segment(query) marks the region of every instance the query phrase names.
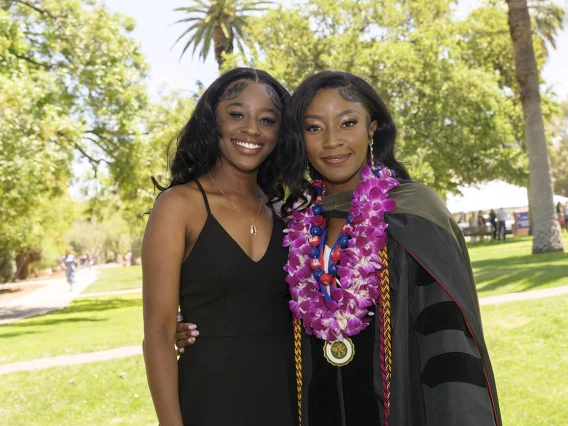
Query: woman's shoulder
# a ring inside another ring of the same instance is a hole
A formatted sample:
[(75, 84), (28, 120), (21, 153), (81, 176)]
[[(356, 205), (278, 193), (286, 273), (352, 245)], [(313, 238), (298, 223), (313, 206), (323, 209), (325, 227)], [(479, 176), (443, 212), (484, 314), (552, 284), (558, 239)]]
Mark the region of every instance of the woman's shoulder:
[(174, 219), (181, 219), (191, 217), (195, 215), (206, 214), (206, 209), (204, 199), (196, 183), (194, 181), (183, 184), (176, 185), (161, 192), (157, 198), (152, 209), (152, 215), (157, 215), (161, 216), (166, 215)]
[(450, 215), (445, 203), (436, 191), (430, 187), (424, 184), (412, 181), (406, 181), (398, 187), (391, 190), (389, 194), (397, 203), (395, 211), (392, 213), (409, 214), (415, 212), (427, 210), (433, 213), (444, 215)]

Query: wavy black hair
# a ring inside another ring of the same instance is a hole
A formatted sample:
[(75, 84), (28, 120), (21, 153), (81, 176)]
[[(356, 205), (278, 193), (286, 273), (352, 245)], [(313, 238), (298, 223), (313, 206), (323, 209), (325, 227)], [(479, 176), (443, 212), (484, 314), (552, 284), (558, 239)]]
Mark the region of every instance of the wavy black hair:
[[(282, 214), (286, 216), (292, 212), (292, 204), (301, 199), (307, 207), (315, 198), (315, 192), (310, 184), (304, 177), (308, 160), (305, 141), (303, 134), (305, 112), (313, 100), (318, 91), (325, 89), (338, 89), (340, 95), (347, 101), (361, 103), (370, 116), (371, 121), (377, 121), (378, 125), (373, 135), (374, 143), (374, 153), (376, 161), (394, 170), (399, 178), (410, 179), (409, 174), (403, 164), (396, 160), (394, 153), (394, 149), (396, 137), (396, 127), (388, 109), (375, 90), (364, 80), (354, 75), (348, 73), (335, 71), (323, 71), (309, 77), (301, 83), (294, 93), (286, 110), (283, 124), (286, 128), (285, 139), (285, 158), (294, 158), (283, 166), (282, 175), (290, 195), (282, 207)], [(312, 174), (317, 174), (311, 166)], [(310, 197), (303, 195), (307, 191)]]
[[(235, 68), (223, 74), (213, 82), (200, 98), (188, 122), (172, 142), (176, 142), (176, 150), (169, 163), (169, 168), (171, 179), (168, 187), (162, 187), (152, 178), (155, 186), (161, 191), (195, 180), (212, 169), (221, 154), (219, 146), (220, 133), (217, 121), (217, 107), (220, 102), (236, 98), (251, 83), (256, 83), (264, 85), (271, 100), (283, 115), (290, 98), (289, 92), (275, 79), (264, 71), (250, 68)], [(257, 180), (260, 187), (271, 202), (284, 199), (284, 187), (280, 178), (283, 159), (282, 144), (279, 140), (282, 136), (282, 125), (278, 142), (271, 153), (260, 166)]]

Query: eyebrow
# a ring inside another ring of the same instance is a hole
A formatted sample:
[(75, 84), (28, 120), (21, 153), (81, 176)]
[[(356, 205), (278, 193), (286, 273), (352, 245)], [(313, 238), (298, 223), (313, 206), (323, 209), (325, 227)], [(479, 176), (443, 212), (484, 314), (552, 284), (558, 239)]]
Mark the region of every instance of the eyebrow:
[[(249, 105), (237, 102), (234, 102), (230, 104), (225, 108), (226, 110), (233, 106), (235, 106), (247, 109)], [(265, 112), (269, 112), (274, 114), (274, 115), (278, 116), (278, 115), (277, 111), (271, 108), (261, 108), (261, 111)]]
[(355, 113), (360, 114), (360, 112), (358, 110), (354, 109), (351, 109), (340, 112), (337, 116), (338, 117), (342, 117), (340, 116), (346, 115), (350, 113)]
[(247, 108), (247, 105), (242, 103), (234, 102), (230, 104), (225, 108), (226, 110), (233, 106), (239, 106), (237, 107)]
[[(337, 114), (337, 117), (342, 117), (340, 116), (346, 115), (350, 113), (355, 113), (360, 114), (360, 112), (358, 110), (354, 109), (350, 109), (341, 112)], [(305, 114), (304, 119), (323, 119), (323, 117), (316, 115), (306, 115)]]

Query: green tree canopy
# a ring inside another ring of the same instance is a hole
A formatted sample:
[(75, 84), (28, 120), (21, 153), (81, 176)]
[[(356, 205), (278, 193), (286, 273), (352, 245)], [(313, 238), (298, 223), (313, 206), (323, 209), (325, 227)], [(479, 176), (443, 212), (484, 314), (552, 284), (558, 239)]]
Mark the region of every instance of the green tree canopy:
[[(44, 232), (47, 225), (43, 207), (53, 200), (66, 195), (72, 171), (73, 159), (83, 158), (92, 164), (94, 172), (109, 175), (118, 187), (130, 181), (135, 169), (132, 165), (136, 150), (136, 140), (140, 127), (140, 113), (147, 104), (145, 81), (147, 67), (137, 45), (128, 35), (134, 27), (132, 19), (111, 13), (99, 2), (92, 0), (38, 0), (32, 1), (0, 0), (0, 139), (2, 146), (0, 153), (0, 234), (4, 247), (14, 250), (26, 249), (35, 242), (28, 228), (36, 228)], [(66, 214), (51, 204), (63, 221)]]
[(455, 190), (457, 186), (498, 178), (514, 183), (527, 184), (527, 161), (523, 140), (522, 113), (517, 95), (512, 46), (508, 38), (507, 11), (504, 5), (488, 4), (475, 10), (464, 19), (456, 19), (454, 1), (446, 0), (402, 2), (395, 0), (362, 1), (348, 0), (310, 0), (300, 5), (273, 10), (249, 22), (249, 42), (253, 52), (247, 57), (238, 54), (228, 58), (226, 69), (240, 63), (264, 69), (283, 82), (292, 91), (304, 79), (315, 72), (327, 69), (347, 71), (362, 77), (375, 87), (392, 111), (400, 132), (398, 157), (409, 165), (412, 176), (442, 192)]

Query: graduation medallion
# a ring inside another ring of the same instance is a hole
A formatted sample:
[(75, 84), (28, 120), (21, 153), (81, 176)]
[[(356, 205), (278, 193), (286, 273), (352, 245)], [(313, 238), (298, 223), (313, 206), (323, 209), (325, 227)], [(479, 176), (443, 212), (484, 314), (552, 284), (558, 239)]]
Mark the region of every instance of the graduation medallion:
[(335, 366), (342, 366), (346, 365), (353, 359), (355, 352), (354, 346), (350, 338), (345, 337), (343, 341), (339, 341), (339, 340), (331, 342), (326, 341), (323, 348), (324, 355), (329, 363)]

